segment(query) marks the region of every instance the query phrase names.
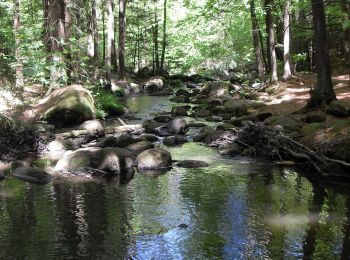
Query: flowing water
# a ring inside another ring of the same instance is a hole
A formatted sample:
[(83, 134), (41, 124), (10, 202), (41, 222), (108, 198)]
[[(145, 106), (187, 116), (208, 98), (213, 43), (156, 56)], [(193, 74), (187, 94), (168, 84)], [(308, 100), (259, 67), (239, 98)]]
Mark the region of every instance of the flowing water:
[[(0, 183), (0, 259), (283, 259), (298, 259), (302, 258), (325, 259), (348, 259), (350, 250), (350, 200), (349, 193), (330, 187), (316, 185), (292, 169), (278, 167), (264, 162), (247, 158), (227, 158), (219, 156), (215, 149), (191, 142), (179, 147), (168, 149), (175, 160), (188, 159), (196, 159), (208, 162), (211, 167), (194, 169), (173, 168), (164, 174), (148, 176), (138, 173), (129, 181), (125, 180), (109, 182), (103, 181), (74, 181), (70, 180), (58, 181), (45, 185), (36, 185), (9, 178)], [(139, 117), (148, 118), (155, 112), (169, 109), (170, 104), (165, 97), (136, 97), (129, 100), (130, 109)]]

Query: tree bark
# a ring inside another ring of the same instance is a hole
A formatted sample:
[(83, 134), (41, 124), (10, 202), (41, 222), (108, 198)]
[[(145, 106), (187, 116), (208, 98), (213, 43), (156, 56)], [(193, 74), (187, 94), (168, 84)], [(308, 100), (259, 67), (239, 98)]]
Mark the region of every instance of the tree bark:
[(284, 57), (283, 55), (284, 63), (284, 69), (283, 80), (288, 80), (292, 75), (291, 66), (290, 47), (290, 0), (285, 0), (284, 9), (283, 27), (284, 27), (283, 35)]
[(113, 45), (112, 47), (114, 36), (114, 21), (113, 4), (113, 0), (106, 0), (107, 20), (107, 24), (106, 28), (107, 32), (106, 49), (105, 66), (106, 64), (106, 81), (111, 82), (112, 59), (112, 51)]
[(48, 30), (49, 37), (48, 38), (48, 48), (50, 52), (51, 56), (52, 66), (50, 66), (50, 91), (60, 86), (60, 81), (65, 78), (67, 74), (65, 69), (63, 49), (64, 50), (63, 44), (66, 42), (65, 21), (65, 0), (48, 0)]
[(159, 32), (159, 28), (157, 14), (157, 10), (155, 7), (154, 14), (154, 32), (153, 39), (154, 43), (155, 59), (155, 68), (158, 72), (160, 66), (159, 57), (159, 44), (158, 40)]
[(104, 1), (102, 1), (102, 26), (103, 34), (102, 32), (103, 48), (103, 62), (105, 62), (106, 58), (106, 34), (105, 29), (106, 31), (105, 20), (105, 10)]
[(163, 25), (163, 34), (162, 49), (161, 58), (161, 62), (160, 67), (161, 65), (161, 70), (164, 70), (165, 55), (166, 45), (167, 35), (166, 35), (167, 17), (167, 0), (164, 0), (164, 9), (163, 20), (164, 18)]
[(125, 12), (126, 4), (126, 0), (119, 0), (119, 46), (118, 50), (119, 50), (118, 54), (119, 60), (119, 76), (121, 79), (125, 79), (126, 75), (125, 60), (125, 50), (126, 30), (126, 17)]
[(23, 67), (23, 62), (21, 49), (20, 44), (21, 44), (20, 37), (21, 24), (20, 17), (20, 0), (15, 0), (14, 5), (14, 27), (15, 47), (15, 51), (16, 67), (15, 72), (16, 70), (16, 79), (15, 83), (16, 85), (16, 89), (20, 90), (23, 89), (24, 84)]
[[(348, 69), (349, 76), (350, 78), (350, 26), (347, 26), (344, 31), (344, 44), (347, 60), (346, 65)], [(349, 22), (350, 20), (350, 2), (347, 0), (342, 0), (342, 4), (344, 13), (344, 20)]]
[(275, 33), (273, 21), (272, 7), (274, 6), (273, 0), (265, 0), (266, 21), (266, 29), (268, 36), (268, 47), (269, 61), (271, 77), (271, 81), (274, 82), (278, 80), (277, 71), (277, 62), (275, 44)]
[(265, 70), (263, 62), (263, 58), (262, 53), (263, 51), (261, 45), (260, 47), (259, 34), (259, 28), (257, 18), (255, 12), (255, 4), (254, 0), (250, 0), (250, 8), (252, 24), (253, 43), (255, 52), (256, 65), (258, 70), (259, 79), (262, 80), (264, 79)]
[(336, 99), (335, 93), (333, 89), (331, 78), (331, 70), (328, 53), (327, 40), (326, 22), (324, 10), (324, 5), (323, 1), (317, 0), (311, 0), (312, 8), (313, 20), (314, 32), (315, 54), (315, 62), (316, 66), (317, 80), (315, 88), (311, 92), (311, 96), (309, 101), (307, 105), (308, 108), (312, 108), (327, 104)]

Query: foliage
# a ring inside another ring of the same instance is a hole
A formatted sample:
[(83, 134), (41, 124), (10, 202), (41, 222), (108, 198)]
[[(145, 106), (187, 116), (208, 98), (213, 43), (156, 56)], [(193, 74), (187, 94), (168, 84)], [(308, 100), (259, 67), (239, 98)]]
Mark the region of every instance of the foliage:
[(124, 113), (124, 107), (117, 97), (113, 94), (101, 88), (96, 88), (98, 89), (94, 89), (93, 94), (95, 99), (96, 105), (96, 114), (97, 118), (99, 118), (103, 119), (108, 116), (115, 116), (120, 115)]

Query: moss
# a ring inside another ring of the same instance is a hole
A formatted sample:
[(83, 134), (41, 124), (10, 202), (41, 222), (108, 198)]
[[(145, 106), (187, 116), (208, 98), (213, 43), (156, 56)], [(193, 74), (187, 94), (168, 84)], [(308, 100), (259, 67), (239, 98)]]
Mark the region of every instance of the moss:
[(325, 128), (327, 126), (323, 123), (312, 123), (304, 125), (302, 129), (301, 130), (302, 134), (307, 135), (313, 134), (317, 131)]
[(102, 89), (94, 90), (95, 96), (97, 110), (96, 108), (96, 117), (99, 118), (103, 118), (109, 115), (110, 116), (115, 116), (123, 114), (125, 111), (124, 105), (121, 103), (116, 95), (108, 92)]

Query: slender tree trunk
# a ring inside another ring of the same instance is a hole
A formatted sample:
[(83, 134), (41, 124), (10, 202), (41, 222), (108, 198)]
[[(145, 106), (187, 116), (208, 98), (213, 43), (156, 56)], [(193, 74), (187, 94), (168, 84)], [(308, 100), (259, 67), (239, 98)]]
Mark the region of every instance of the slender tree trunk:
[(283, 32), (284, 37), (283, 38), (284, 54), (283, 59), (284, 57), (284, 71), (283, 78), (284, 80), (288, 80), (292, 75), (291, 66), (290, 47), (290, 0), (285, 0), (284, 11), (284, 17), (283, 21), (284, 33)]
[[(64, 52), (65, 54), (66, 71), (67, 79), (67, 84), (71, 84), (74, 80), (73, 79), (75, 76), (75, 68), (76, 64), (74, 64), (72, 54), (72, 45), (70, 41), (71, 32), (72, 16), (69, 8), (70, 6), (71, 0), (64, 0), (64, 24), (65, 42), (66, 46), (64, 46), (65, 50)], [(79, 25), (79, 20), (80, 18), (78, 15), (78, 23)], [(77, 34), (78, 38), (81, 35)], [(80, 6), (79, 4), (78, 2), (78, 6)]]
[(274, 82), (278, 80), (277, 73), (277, 62), (275, 44), (275, 33), (273, 21), (272, 9), (273, 5), (274, 5), (273, 0), (265, 0), (266, 20), (266, 28), (268, 36), (268, 49), (270, 63), (271, 81)]
[(113, 0), (106, 0), (107, 20), (107, 31), (106, 50), (105, 64), (106, 66), (106, 80), (111, 83), (111, 79), (112, 59), (112, 51), (113, 45), (112, 47), (114, 36), (114, 23), (113, 4)]
[(15, 0), (14, 5), (14, 29), (15, 45), (15, 49), (16, 69), (16, 80), (15, 85), (16, 83), (16, 88), (19, 90), (23, 89), (24, 85), (23, 66), (22, 54), (20, 44), (21, 43), (20, 38), (21, 23), (20, 20), (20, 0)]
[[(347, 59), (346, 65), (348, 69), (349, 76), (350, 78), (350, 26), (347, 26), (347, 28), (345, 28), (344, 35), (344, 43), (345, 51)], [(344, 14), (344, 20), (346, 21), (350, 21), (350, 4), (349, 0), (342, 0), (343, 3), (342, 3)]]
[(119, 54), (118, 52), (119, 60), (119, 76), (121, 79), (125, 79), (126, 74), (125, 61), (125, 50), (126, 30), (126, 17), (125, 12), (126, 4), (126, 0), (119, 0)]
[(103, 36), (102, 34), (103, 40), (103, 62), (105, 62), (106, 58), (106, 34), (105, 29), (106, 31), (105, 20), (105, 10), (104, 1), (102, 1), (102, 22)]
[[(118, 71), (117, 55), (116, 44), (116, 37), (117, 33), (116, 30), (116, 26), (114, 26), (114, 37), (112, 41), (112, 65), (113, 71), (117, 73)], [(113, 13), (114, 11), (114, 2), (113, 4)], [(113, 19), (116, 20), (116, 18)]]
[(318, 107), (324, 104), (327, 104), (336, 99), (335, 93), (333, 89), (331, 78), (331, 70), (328, 53), (327, 40), (326, 22), (324, 10), (324, 5), (323, 1), (317, 0), (311, 0), (312, 8), (314, 31), (315, 55), (315, 60), (317, 76), (317, 82), (315, 87), (311, 93), (311, 97), (307, 105), (308, 108)]
[(51, 56), (52, 66), (50, 66), (50, 88), (49, 92), (54, 89), (59, 87), (60, 83), (67, 75), (64, 62), (63, 45), (66, 41), (65, 24), (65, 0), (48, 0), (48, 18), (49, 34), (48, 43)]
[(98, 63), (99, 55), (99, 41), (98, 28), (97, 19), (96, 4), (96, 0), (91, 0), (92, 10), (91, 9), (92, 23), (92, 31), (94, 46), (94, 59), (96, 60), (96, 64)]
[(163, 20), (164, 18), (163, 25), (163, 32), (162, 49), (161, 58), (161, 62), (160, 67), (161, 65), (161, 70), (164, 70), (165, 53), (166, 47), (166, 43), (167, 37), (166, 33), (167, 19), (167, 0), (164, 0), (164, 9)]
[(158, 40), (159, 32), (159, 28), (157, 14), (157, 9), (155, 9), (154, 14), (154, 32), (153, 39), (154, 43), (155, 59), (155, 68), (158, 72), (160, 66), (159, 57), (159, 44)]
[(260, 45), (259, 38), (259, 32), (258, 23), (255, 12), (255, 4), (254, 0), (250, 0), (250, 8), (252, 24), (253, 36), (253, 42), (255, 53), (256, 64), (258, 71), (260, 81), (261, 80), (265, 79), (264, 78), (265, 71), (263, 62), (262, 51), (263, 51)]

